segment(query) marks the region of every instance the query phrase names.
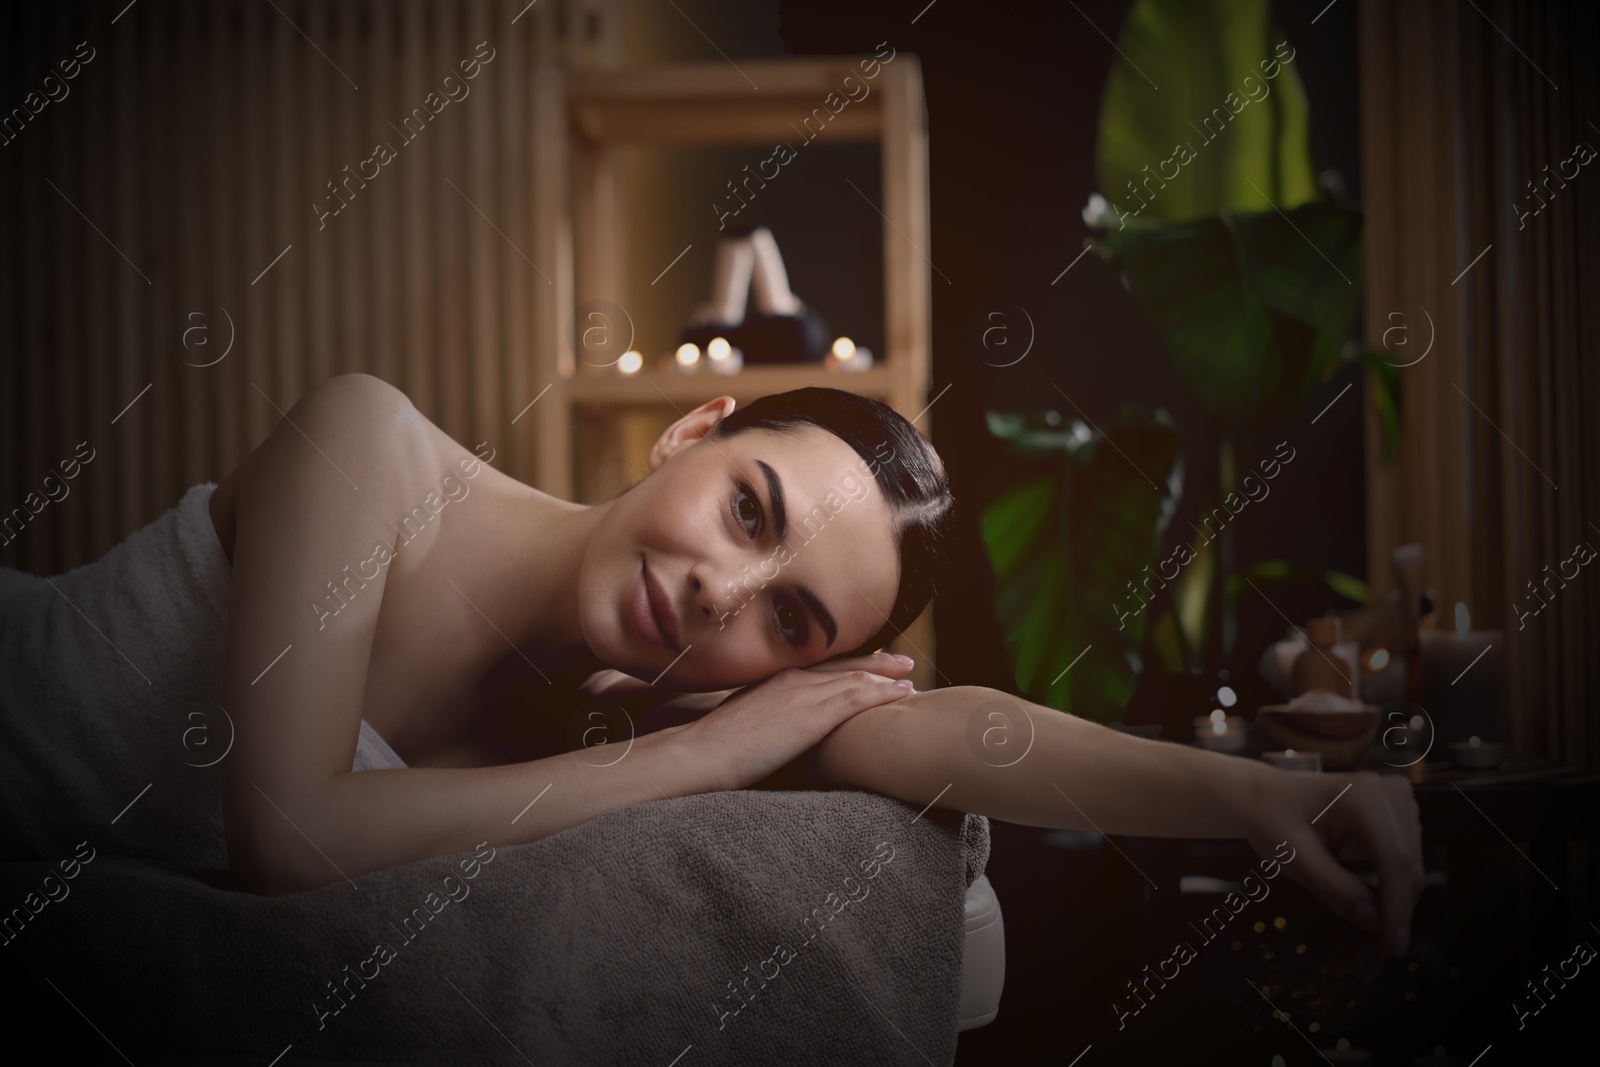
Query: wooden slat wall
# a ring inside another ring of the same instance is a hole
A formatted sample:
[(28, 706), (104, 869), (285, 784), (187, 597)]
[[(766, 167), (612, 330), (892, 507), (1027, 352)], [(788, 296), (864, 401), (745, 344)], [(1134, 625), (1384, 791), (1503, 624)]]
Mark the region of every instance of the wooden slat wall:
[[(1520, 456), (1509, 456), (1504, 507), (1485, 516), (1490, 521), (1520, 518), (1518, 535), (1506, 534), (1503, 556), (1512, 566), (1504, 579), (1505, 596), (1528, 602), (1527, 580), (1542, 581), (1546, 564), (1553, 573), (1581, 540), (1600, 550), (1600, 473), (1600, 370), (1595, 362), (1600, 353), (1600, 193), (1600, 161), (1587, 164), (1520, 232), (1507, 209), (1528, 177), (1541, 177), (1547, 163), (1553, 174), (1579, 141), (1600, 151), (1600, 76), (1593, 61), (1595, 42), (1600, 40), (1600, 13), (1592, 4), (1568, 1), (1535, 5), (1501, 3), (1488, 10), (1544, 71), (1540, 74), (1483, 20), (1471, 30), (1469, 79), (1497, 83), (1494, 97), (1482, 90), (1468, 114), (1469, 148), (1474, 158), (1500, 160), (1498, 195), (1475, 215), (1474, 225), (1497, 224), (1511, 254), (1492, 277), (1495, 314), (1497, 351), (1508, 358), (1493, 367), (1497, 419), (1516, 423), (1532, 441), (1520, 445), (1560, 490), (1533, 474)], [(1600, 733), (1593, 713), (1600, 704), (1600, 572), (1584, 566), (1527, 625), (1512, 665), (1525, 702), (1515, 738), (1589, 769), (1600, 767)]]
[[(1363, 173), (1367, 212), (1365, 276), (1368, 344), (1379, 346), (1391, 311), (1425, 306), (1439, 331), (1427, 361), (1404, 370), (1403, 447), (1393, 467), (1378, 463), (1376, 418), (1369, 417), (1369, 550), (1375, 586), (1387, 584), (1385, 561), (1392, 546), (1414, 539), (1425, 543), (1443, 608), (1463, 599), (1471, 606), (1474, 627), (1504, 629), (1511, 743), (1586, 770), (1600, 766), (1600, 734), (1592, 713), (1600, 698), (1600, 569), (1584, 568), (1523, 626), (1516, 609), (1536, 606), (1526, 583), (1539, 582), (1582, 542), (1600, 544), (1600, 375), (1596, 362), (1600, 335), (1600, 173), (1592, 162), (1524, 224), (1513, 205), (1536, 206), (1524, 184), (1568, 157), (1578, 141), (1600, 150), (1600, 79), (1591, 54), (1600, 30), (1600, 11), (1584, 0), (1463, 5), (1444, 0), (1399, 4), (1368, 0), (1361, 7)], [(1487, 246), (1493, 246), (1458, 282), (1456, 277)]]
[[(61, 502), (48, 504), (16, 537), (0, 536), (0, 564), (49, 575), (88, 561), (175, 503), (187, 485), (224, 476), (314, 385), (343, 372), (370, 372), (403, 388), (422, 412), (468, 446), (489, 440), (512, 475), (534, 481), (537, 408), (513, 427), (510, 420), (537, 392), (533, 351), (550, 329), (548, 285), (529, 263), (557, 221), (536, 218), (536, 124), (560, 114), (532, 99), (542, 69), (616, 59), (614, 5), (604, 0), (295, 0), (143, 0), (111, 24), (124, 2), (10, 6), (0, 17), (0, 108), (16, 107), (83, 40), (96, 50), (63, 101), (47, 105), (0, 154), (0, 517), (17, 507), (86, 439), (96, 452)], [(410, 144), (393, 128), (485, 40), (497, 51), (460, 101), (449, 103)], [(393, 145), (397, 157), (363, 186), (319, 232), (313, 202), (337, 204), (326, 184), (343, 182), (380, 141)], [(181, 342), (193, 311), (204, 314), (212, 344), (186, 351)], [(574, 33), (601, 32), (598, 42), (556, 41), (557, 21)], [(227, 359), (205, 368), (228, 341), (224, 308), (237, 332)], [(149, 384), (150, 390), (113, 425), (111, 420)]]
[[(1396, 545), (1419, 540), (1429, 553), (1430, 581), (1445, 606), (1466, 601), (1480, 624), (1494, 625), (1488, 592), (1474, 589), (1467, 562), (1470, 539), (1480, 531), (1468, 529), (1465, 478), (1438, 476), (1458, 456), (1464, 432), (1463, 403), (1452, 382), (1478, 397), (1464, 376), (1466, 321), (1461, 289), (1450, 282), (1483, 245), (1469, 250), (1461, 228), (1462, 196), (1453, 146), (1461, 136), (1452, 95), (1440, 96), (1455, 80), (1454, 22), (1440, 4), (1396, 5), (1368, 2), (1361, 10), (1362, 97), (1361, 118), (1366, 251), (1365, 271), (1367, 343), (1380, 348), (1388, 329), (1403, 322), (1408, 330), (1406, 349), (1393, 356), (1395, 362), (1413, 361), (1427, 337), (1426, 310), (1435, 329), (1433, 348), (1427, 358), (1401, 371), (1406, 432), (1395, 465), (1368, 464), (1370, 578), (1379, 593), (1392, 589), (1389, 554)], [(1379, 423), (1368, 417), (1368, 456), (1380, 454)]]

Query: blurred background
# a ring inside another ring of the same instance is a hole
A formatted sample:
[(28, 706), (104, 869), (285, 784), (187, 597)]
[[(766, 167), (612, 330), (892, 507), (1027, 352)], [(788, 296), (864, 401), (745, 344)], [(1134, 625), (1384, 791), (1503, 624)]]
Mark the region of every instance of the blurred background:
[[(492, 443), (513, 476), (580, 500), (601, 500), (644, 476), (644, 449), (679, 412), (713, 396), (828, 383), (886, 398), (928, 433), (948, 465), (959, 506), (956, 544), (934, 606), (898, 647), (922, 660), (923, 686), (975, 683), (1186, 745), (1214, 724), (1246, 736), (1246, 755), (1281, 746), (1257, 710), (1285, 702), (1308, 620), (1336, 616), (1367, 707), (1359, 766), (1411, 774), (1424, 808), (1431, 871), (1412, 954), (1370, 987), (1327, 970), (1340, 927), (1286, 881), (1257, 928), (1209, 949), (1199, 974), (1121, 1031), (1108, 1004), (1212, 902), (1184, 876), (1238, 877), (1251, 857), (1224, 843), (1128, 841), (996, 824), (990, 871), (1008, 923), (1007, 987), (997, 1021), (961, 1035), (961, 1060), (1070, 1061), (1089, 1045), (1119, 1063), (1218, 1046), (1237, 1063), (1300, 1062), (1343, 1039), (1383, 1063), (1468, 1062), (1489, 1044), (1531, 1055), (1576, 1033), (1576, 989), (1524, 1033), (1509, 1006), (1541, 969), (1592, 936), (1600, 588), (1575, 545), (1600, 546), (1600, 391), (1593, 365), (1600, 198), (1596, 13), (1584, 2), (1020, 2), (1009, 4), (567, 0), (109, 2), (10, 6), (0, 13), (0, 522), (0, 564), (49, 575), (89, 561), (173, 505), (187, 485), (224, 476), (307, 390), (334, 374), (362, 371), (390, 380), (457, 441)], [(692, 311), (710, 297), (725, 210), (769, 229), (804, 305), (876, 360), (856, 377), (818, 354), (721, 378), (671, 362)], [(867, 97), (839, 108), (813, 144), (798, 127), (862, 58), (892, 53)], [(796, 131), (778, 176), (750, 187), (780, 121)], [(1491, 767), (1455, 766), (1447, 751), (1473, 737), (1506, 747)], [(59, 501), (45, 479), (76, 453), (84, 470)], [(1243, 980), (1280, 992), (1297, 1035)], [(597, 349), (582, 329), (604, 315)]]

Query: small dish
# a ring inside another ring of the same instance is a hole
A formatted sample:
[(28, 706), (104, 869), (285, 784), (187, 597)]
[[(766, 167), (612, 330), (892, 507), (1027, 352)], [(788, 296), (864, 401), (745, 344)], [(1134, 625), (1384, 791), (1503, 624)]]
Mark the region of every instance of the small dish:
[(1329, 711), (1306, 710), (1282, 704), (1259, 707), (1255, 723), (1284, 748), (1321, 753), (1325, 769), (1347, 769), (1355, 766), (1367, 752), (1376, 736), (1382, 710), (1376, 705), (1363, 705), (1360, 709)]

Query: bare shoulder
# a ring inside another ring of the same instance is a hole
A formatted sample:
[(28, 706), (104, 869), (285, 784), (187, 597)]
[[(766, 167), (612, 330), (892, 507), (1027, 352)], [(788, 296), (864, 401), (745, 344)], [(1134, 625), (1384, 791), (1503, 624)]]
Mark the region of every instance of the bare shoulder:
[(318, 465), (318, 476), (337, 480), (363, 495), (363, 503), (378, 503), (392, 491), (404, 493), (412, 481), (437, 463), (437, 442), (442, 435), (414, 406), (402, 390), (375, 376), (356, 373), (335, 376), (310, 390), (286, 414), (270, 434), (236, 468), (220, 480), (210, 502), (210, 514), (219, 539), (229, 559), (233, 559), (239, 499), (282, 488), (283, 453), (292, 453), (294, 468)]

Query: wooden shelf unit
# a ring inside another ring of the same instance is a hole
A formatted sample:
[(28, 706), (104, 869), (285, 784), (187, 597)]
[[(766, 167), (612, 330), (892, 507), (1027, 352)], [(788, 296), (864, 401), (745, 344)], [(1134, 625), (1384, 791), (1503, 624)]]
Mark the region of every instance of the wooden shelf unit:
[[(870, 94), (830, 116), (824, 136), (827, 143), (879, 143), (882, 183), (874, 202), (883, 219), (885, 349), (866, 372), (830, 372), (819, 363), (750, 366), (736, 375), (662, 373), (647, 356), (645, 370), (627, 377), (576, 358), (568, 328), (579, 308), (600, 300), (621, 303), (623, 248), (617, 150), (622, 145), (688, 146), (764, 145), (796, 140), (795, 125), (852, 77), (860, 81), (863, 56), (723, 63), (684, 64), (559, 74), (541, 83), (533, 117), (541, 184), (534, 192), (539, 216), (537, 261), (554, 267), (535, 296), (540, 325), (534, 356), (537, 386), (549, 386), (528, 414), (534, 425), (533, 455), (539, 488), (573, 500), (580, 485), (575, 442), (582, 420), (640, 408), (688, 407), (725, 393), (741, 401), (808, 385), (833, 386), (884, 400), (930, 435), (928, 407), (931, 358), (931, 280), (926, 113), (917, 57), (901, 53), (879, 66)], [(934, 686), (932, 620), (927, 612), (892, 646), (919, 661), (914, 677), (920, 689)]]

